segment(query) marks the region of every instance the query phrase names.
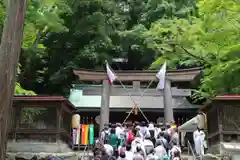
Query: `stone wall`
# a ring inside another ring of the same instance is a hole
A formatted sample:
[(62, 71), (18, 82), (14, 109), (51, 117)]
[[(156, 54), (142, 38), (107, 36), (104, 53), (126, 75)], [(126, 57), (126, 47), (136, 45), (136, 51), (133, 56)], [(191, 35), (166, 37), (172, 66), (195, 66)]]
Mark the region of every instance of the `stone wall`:
[(38, 142), (17, 142), (9, 141), (7, 144), (7, 152), (36, 152), (34, 153), (43, 152), (56, 153), (60, 153), (71, 152), (72, 151), (69, 146), (65, 143), (61, 141), (57, 143)]

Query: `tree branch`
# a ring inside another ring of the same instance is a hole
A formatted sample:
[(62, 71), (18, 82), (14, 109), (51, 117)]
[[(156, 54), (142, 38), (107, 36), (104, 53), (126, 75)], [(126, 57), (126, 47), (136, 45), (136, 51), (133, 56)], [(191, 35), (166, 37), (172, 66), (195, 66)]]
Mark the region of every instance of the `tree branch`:
[(174, 44), (178, 46), (182, 49), (182, 50), (190, 56), (199, 60), (205, 63), (205, 64), (209, 64), (209, 65), (212, 63), (207, 62), (203, 57), (197, 56), (188, 51), (188, 50), (181, 45), (179, 44)]

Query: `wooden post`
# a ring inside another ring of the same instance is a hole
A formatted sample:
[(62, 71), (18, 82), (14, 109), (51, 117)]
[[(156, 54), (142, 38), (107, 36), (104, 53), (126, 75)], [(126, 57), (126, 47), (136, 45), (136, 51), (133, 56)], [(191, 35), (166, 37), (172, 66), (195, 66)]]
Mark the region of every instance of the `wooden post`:
[(109, 122), (109, 116), (110, 108), (109, 110), (110, 106), (109, 108), (110, 100), (110, 87), (111, 87), (108, 80), (103, 80), (102, 89), (101, 103), (101, 107), (100, 122), (100, 133), (104, 127), (104, 124), (108, 124)]
[(61, 125), (62, 121), (62, 111), (64, 107), (65, 106), (61, 103), (62, 104), (57, 104), (61, 106), (60, 107), (56, 107), (56, 117), (57, 115), (56, 120), (56, 132), (57, 130), (56, 138), (56, 142), (59, 143), (61, 139), (61, 134), (60, 136), (61, 131), (61, 127), (62, 123)]
[(1, 41), (0, 52), (0, 109), (0, 132), (1, 130), (0, 137), (0, 160), (4, 160), (6, 155), (5, 156), (6, 151), (7, 137), (8, 123), (10, 107), (12, 107), (12, 102), (15, 85), (17, 70), (20, 52), (22, 39), (23, 37), (24, 19), (26, 8), (26, 0), (8, 0), (7, 14), (6, 21), (4, 27)]

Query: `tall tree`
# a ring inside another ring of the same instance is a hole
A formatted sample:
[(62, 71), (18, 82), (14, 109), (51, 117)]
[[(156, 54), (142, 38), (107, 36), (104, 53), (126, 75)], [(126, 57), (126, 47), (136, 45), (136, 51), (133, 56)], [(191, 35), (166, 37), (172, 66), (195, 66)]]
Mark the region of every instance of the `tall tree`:
[[(57, 24), (56, 21), (53, 22), (47, 14), (41, 14), (40, 18), (46, 21), (39, 21), (34, 12), (39, 8), (35, 3), (41, 0), (34, 0), (28, 7), (28, 12), (26, 22), (27, 26), (25, 32), (26, 37), (24, 40), (24, 50), (20, 57), (21, 69), (21, 73), (19, 77), (20, 83), (25, 89), (32, 89), (39, 94), (63, 94), (67, 95), (75, 79), (71, 69), (76, 68), (103, 69), (105, 59), (111, 60), (113, 58), (125, 58), (129, 61), (123, 65), (113, 65), (114, 69), (130, 70), (135, 69), (139, 70), (148, 68), (157, 55), (155, 50), (149, 47), (145, 40), (147, 38), (140, 33), (147, 31), (153, 22), (164, 17), (170, 18), (174, 16), (182, 17), (186, 17), (193, 11), (195, 6), (194, 1), (188, 0), (182, 0), (181, 2), (168, 0), (101, 0), (81, 0), (77, 1), (65, 0), (58, 1), (63, 3), (71, 8), (71, 14), (58, 11), (66, 11), (64, 8), (58, 9), (56, 13), (51, 12), (51, 14), (60, 17), (61, 26), (65, 26), (68, 31), (54, 29)], [(36, 50), (30, 49), (35, 39), (37, 31), (31, 27), (41, 31), (42, 26), (49, 26), (47, 32), (45, 30), (38, 40), (39, 44)], [(45, 10), (40, 13), (46, 13), (46, 7), (40, 7)], [(43, 6), (50, 6), (48, 3)], [(61, 4), (58, 8), (64, 5)], [(47, 0), (50, 2), (54, 0)]]
[(240, 46), (239, 42), (240, 32), (239, 28), (240, 24), (240, 6), (238, 2), (234, 0), (225, 0), (221, 1), (217, 0), (198, 0), (197, 6), (198, 4), (199, 17), (190, 17), (187, 19), (178, 18), (166, 19), (159, 19), (157, 22), (153, 23), (149, 30), (143, 34), (148, 37), (149, 46), (158, 52), (163, 53), (163, 56), (159, 57), (152, 65), (152, 68), (158, 68), (166, 59), (170, 62), (170, 67), (175, 67), (176, 65), (193, 66), (204, 66), (204, 75), (201, 81), (200, 88), (195, 92), (194, 97), (200, 99), (211, 98), (217, 95), (226, 94), (240, 94), (240, 83), (239, 78), (240, 74)]
[(26, 7), (26, 0), (9, 0), (8, 2), (6, 22), (4, 26), (1, 43), (0, 50), (0, 107), (0, 160), (4, 160), (6, 151), (7, 134), (9, 113), (12, 106), (12, 101), (14, 90), (16, 78), (19, 57), (23, 35), (24, 19)]

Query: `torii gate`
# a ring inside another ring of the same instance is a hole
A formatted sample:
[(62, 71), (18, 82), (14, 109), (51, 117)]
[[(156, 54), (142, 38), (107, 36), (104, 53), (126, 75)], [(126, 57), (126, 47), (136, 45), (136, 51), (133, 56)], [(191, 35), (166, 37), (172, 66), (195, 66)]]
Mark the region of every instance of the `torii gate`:
[[(169, 122), (172, 120), (174, 120), (172, 102), (172, 96), (190, 96), (192, 92), (188, 89), (179, 89), (175, 87), (171, 87), (171, 83), (179, 83), (183, 82), (189, 84), (190, 84), (196, 80), (198, 76), (201, 72), (201, 68), (191, 68), (193, 69), (188, 69), (168, 70), (166, 74), (165, 87), (163, 91), (161, 91), (154, 89), (148, 89), (144, 94), (144, 96), (163, 96), (164, 104), (164, 116), (165, 122)], [(128, 95), (124, 88), (117, 88), (110, 85), (108, 81), (108, 77), (105, 71), (92, 71), (84, 69), (75, 69), (74, 74), (78, 76), (80, 81), (102, 81), (102, 87), (93, 89), (83, 89), (83, 95), (101, 95), (101, 107), (100, 130), (105, 126), (103, 125), (109, 123), (109, 117), (110, 105), (109, 107), (110, 96), (124, 96)], [(140, 87), (140, 82), (149, 82), (153, 80), (157, 81), (156, 75), (157, 71), (138, 71), (122, 71), (116, 72), (117, 76), (120, 77), (122, 82), (129, 82), (129, 81), (133, 82), (133, 88), (131, 89), (127, 88), (127, 92), (130, 92), (132, 96), (139, 96), (144, 91)]]

